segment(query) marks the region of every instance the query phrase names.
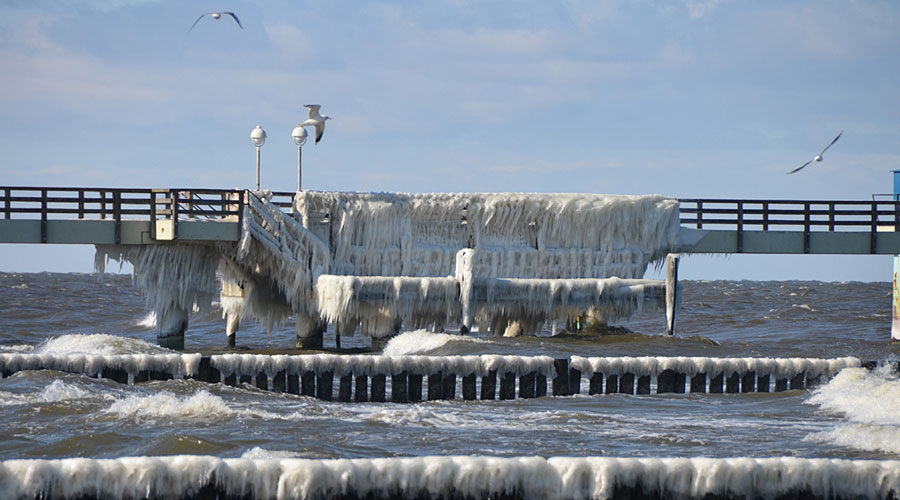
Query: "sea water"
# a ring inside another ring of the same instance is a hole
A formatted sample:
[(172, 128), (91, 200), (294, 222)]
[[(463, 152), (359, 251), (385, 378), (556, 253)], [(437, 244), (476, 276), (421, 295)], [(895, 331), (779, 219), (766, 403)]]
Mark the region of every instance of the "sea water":
[[(872, 371), (848, 367), (820, 388), (773, 393), (570, 396), (502, 401), (443, 401), (412, 404), (326, 402), (300, 396), (268, 392), (246, 385), (236, 387), (185, 380), (154, 381), (132, 385), (54, 371), (28, 371), (0, 380), (0, 454), (4, 459), (200, 455), (224, 458), (369, 458), (434, 456), (553, 457), (775, 457), (895, 459), (900, 453), (900, 385), (897, 374), (887, 367)], [(894, 361), (898, 349), (890, 345), (890, 283), (685, 281), (675, 338), (664, 336), (664, 314), (640, 315), (621, 325), (631, 332), (612, 335), (583, 334), (511, 338), (408, 331), (387, 343), (384, 354), (569, 356), (856, 357), (862, 360)], [(58, 354), (157, 354), (171, 352), (155, 345), (155, 320), (128, 276), (109, 274), (102, 280), (87, 274), (0, 274), (0, 352)], [(208, 354), (270, 352), (293, 353), (294, 329), (289, 323), (271, 332), (246, 322), (237, 333), (237, 348), (228, 349), (220, 310), (193, 314), (186, 338), (186, 351)], [(341, 338), (343, 348), (365, 349), (371, 340), (361, 335)], [(331, 331), (325, 337), (326, 347), (335, 345)]]

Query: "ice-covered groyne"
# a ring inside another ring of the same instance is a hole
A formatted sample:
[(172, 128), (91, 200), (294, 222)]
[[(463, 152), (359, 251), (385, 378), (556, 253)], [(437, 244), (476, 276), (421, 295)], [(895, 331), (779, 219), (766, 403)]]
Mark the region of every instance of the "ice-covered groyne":
[(497, 498), (514, 499), (613, 499), (622, 498), (675, 499), (727, 498), (732, 499), (886, 499), (900, 496), (900, 460), (809, 459), (790, 457), (768, 458), (706, 458), (516, 457), (510, 458), (453, 456), (367, 459), (227, 459), (205, 456), (175, 456), (171, 457), (132, 457), (113, 459), (11, 460), (0, 462), (0, 497), (11, 500), (52, 499), (178, 499), (243, 498), (264, 500), (341, 498), (346, 499), (420, 498), (443, 499)]
[(182, 378), (232, 385), (251, 384), (260, 389), (346, 402), (389, 401), (400, 403), (447, 399), (486, 400), (542, 397), (551, 394), (555, 396), (608, 394), (723, 393), (782, 391), (810, 387), (832, 377), (845, 368), (864, 366), (858, 358), (813, 359), (808, 358), (619, 357), (554, 359), (546, 356), (512, 356), (492, 355), (462, 356), (296, 355), (231, 354), (204, 356), (199, 354), (129, 355), (67, 355), (1, 353), (0, 374), (6, 378), (19, 371), (48, 369), (105, 378), (125, 383)]
[(183, 337), (190, 311), (209, 307), (221, 282), (220, 300), (232, 335), (244, 317), (250, 317), (270, 327), (291, 317), (296, 318), (298, 338), (320, 337), (327, 322), (336, 323), (345, 335), (358, 330), (375, 338), (393, 334), (400, 328), (427, 326), (436, 330), (459, 323), (467, 329), (475, 324), (495, 334), (534, 333), (547, 321), (559, 321), (587, 314), (602, 322), (614, 321), (643, 308), (658, 309), (662, 301), (658, 284), (623, 282), (642, 278), (647, 267), (679, 247), (679, 213), (677, 200), (657, 195), (529, 194), (505, 193), (443, 194), (364, 193), (302, 191), (295, 194), (290, 214), (273, 204), (271, 192), (245, 193), (242, 235), (240, 242), (197, 243), (157, 242), (152, 245), (98, 245), (95, 265), (101, 271), (109, 259), (133, 263), (137, 284), (148, 297), (148, 306), (157, 313), (160, 337)]

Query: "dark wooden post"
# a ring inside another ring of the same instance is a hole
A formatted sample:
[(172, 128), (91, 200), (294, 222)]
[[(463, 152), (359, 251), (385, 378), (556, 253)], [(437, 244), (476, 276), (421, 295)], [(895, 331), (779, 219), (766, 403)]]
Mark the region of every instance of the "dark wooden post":
[(726, 380), (726, 393), (738, 393), (740, 385), (740, 375), (736, 372), (730, 375)]
[(878, 227), (877, 202), (872, 201), (871, 206), (871, 226), (870, 249), (870, 254), (877, 254), (877, 237)]
[(128, 384), (128, 374), (125, 370), (108, 367), (104, 367), (100, 373), (100, 377), (106, 379), (114, 381), (123, 384)]
[(488, 374), (482, 377), (481, 384), (481, 400), (494, 400), (496, 396), (496, 392), (497, 370), (490, 370)]
[(352, 374), (348, 373), (340, 377), (339, 384), (339, 393), (338, 400), (342, 402), (350, 402), (352, 399), (352, 392), (353, 378)]
[(408, 373), (404, 371), (404, 372), (392, 376), (391, 401), (397, 403), (409, 403), (408, 392)]
[(85, 210), (84, 205), (85, 198), (84, 195), (84, 190), (78, 190), (78, 219), (83, 219)]
[(619, 382), (617, 374), (612, 374), (607, 376), (606, 383), (606, 394), (611, 394), (618, 393)]
[(634, 394), (634, 389), (635, 375), (632, 373), (625, 373), (620, 377), (619, 384), (619, 393), (628, 394)]
[(756, 371), (748, 371), (742, 376), (741, 381), (741, 392), (744, 393), (755, 392), (756, 388), (755, 386), (756, 380)]
[(368, 377), (365, 375), (357, 375), (355, 381), (355, 391), (354, 402), (364, 402), (368, 401)]
[(286, 392), (286, 370), (281, 370), (276, 373), (272, 382), (273, 391), (279, 393)]
[(686, 374), (682, 373), (676, 372), (674, 378), (674, 392), (680, 394), (685, 394), (686, 380), (687, 379)]
[(737, 253), (743, 253), (743, 202), (738, 200), (737, 205)]
[(535, 372), (532, 372), (521, 375), (519, 379), (519, 397), (529, 399), (535, 397)]
[(581, 371), (574, 369), (570, 369), (569, 372), (568, 391), (568, 395), (580, 394), (581, 376), (582, 375)]
[(651, 393), (651, 375), (644, 375), (639, 377), (638, 378), (637, 385), (637, 389), (636, 393), (642, 395)]
[(791, 390), (803, 390), (805, 387), (804, 383), (805, 377), (805, 372), (801, 372), (790, 379), (790, 386), (789, 384)]
[(330, 370), (318, 372), (316, 379), (316, 398), (327, 401), (331, 401), (333, 398), (333, 384), (334, 372)]
[(315, 396), (316, 389), (315, 380), (315, 376), (314, 372), (307, 371), (301, 374), (301, 394), (305, 396), (309, 396), (311, 397)]
[(372, 377), (370, 402), (385, 402), (386, 394), (386, 376), (383, 374), (379, 374)]
[(810, 230), (811, 224), (810, 205), (809, 201), (804, 204), (804, 219), (803, 223), (804, 227), (804, 231), (803, 235), (804, 253), (810, 253)]
[(769, 392), (770, 381), (770, 377), (769, 373), (764, 375), (759, 375), (757, 379), (757, 392)]
[(589, 395), (593, 395), (602, 394), (603, 382), (603, 374), (599, 372), (594, 372), (591, 376), (589, 384)]
[(553, 380), (553, 396), (564, 396), (568, 395), (568, 386), (569, 378), (568, 359), (554, 359), (554, 366), (556, 371), (556, 375)]
[(657, 393), (659, 394), (675, 392), (675, 372), (669, 368), (661, 372), (657, 377)]
[(41, 193), (41, 220), (40, 224), (41, 236), (41, 243), (47, 243), (48, 239), (47, 234), (48, 205), (47, 198), (47, 190), (42, 188)]
[(464, 400), (474, 400), (477, 398), (476, 383), (476, 375), (473, 373), (467, 375), (462, 378), (462, 396)]
[(422, 401), (423, 376), (420, 374), (410, 374), (408, 377), (408, 398), (410, 402), (414, 403)]
[(427, 396), (428, 400), (437, 400), (442, 399), (443, 385), (442, 381), (443, 375), (441, 371), (429, 375), (428, 378)]
[(720, 373), (710, 378), (709, 385), (708, 393), (723, 393), (724, 383), (724, 373)]
[(775, 392), (783, 392), (788, 390), (788, 379), (786, 378), (777, 378), (775, 384)]
[(442, 377), (442, 398), (449, 400), (455, 399), (456, 385), (456, 374), (452, 373), (448, 373)]
[(224, 383), (229, 386), (237, 386), (238, 382), (236, 374), (232, 373), (231, 374), (224, 378)]
[(515, 374), (511, 372), (507, 372), (502, 376), (500, 384), (499, 398), (503, 400), (515, 399), (515, 385), (516, 379)]
[(114, 227), (114, 240), (117, 245), (121, 243), (121, 192), (117, 190), (113, 192), (113, 205)]
[(298, 395), (300, 394), (300, 388), (299, 375), (295, 373), (288, 373), (286, 379), (287, 377), (287, 392), (291, 394)]
[(547, 396), (547, 379), (545, 375), (541, 374), (537, 374), (535, 378), (536, 378), (536, 389), (535, 394), (538, 398)]
[(690, 386), (690, 393), (706, 393), (706, 381), (707, 377), (706, 373), (699, 373), (691, 377)]
[(252, 383), (252, 377), (249, 375), (240, 375), (239, 380), (240, 384), (248, 384), (248, 385)]

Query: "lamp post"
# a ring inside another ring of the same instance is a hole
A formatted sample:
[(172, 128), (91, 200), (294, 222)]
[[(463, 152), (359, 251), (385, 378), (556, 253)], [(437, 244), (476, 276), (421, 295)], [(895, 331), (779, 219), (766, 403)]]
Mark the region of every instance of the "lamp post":
[(258, 124), (251, 132), (250, 137), (253, 144), (256, 148), (256, 190), (260, 191), (260, 149), (265, 142), (267, 136), (265, 131)]
[(301, 181), (302, 165), (302, 147), (308, 139), (308, 134), (304, 127), (299, 125), (292, 131), (292, 137), (298, 149), (298, 177), (297, 192), (301, 191), (302, 187)]

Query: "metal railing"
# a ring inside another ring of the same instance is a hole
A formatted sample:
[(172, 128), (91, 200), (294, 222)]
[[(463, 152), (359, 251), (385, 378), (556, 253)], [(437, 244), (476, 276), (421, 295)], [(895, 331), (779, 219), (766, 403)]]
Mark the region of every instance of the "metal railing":
[(115, 224), (116, 243), (120, 240), (121, 230), (120, 225), (123, 220), (149, 220), (154, 226), (157, 220), (179, 220), (230, 221), (241, 222), (244, 190), (198, 189), (97, 188), (85, 187), (20, 187), (0, 186), (0, 216), (4, 219), (39, 219), (41, 223), (41, 240), (46, 242), (47, 220), (112, 220)]
[(721, 199), (680, 199), (680, 224), (703, 229), (735, 229), (738, 234), (738, 252), (742, 251), (743, 231), (747, 229), (766, 231), (802, 231), (804, 235), (804, 249), (809, 252), (809, 234), (815, 231), (846, 231), (867, 232), (871, 233), (871, 247), (874, 253), (876, 241), (876, 234), (880, 231), (900, 231), (900, 200), (878, 201), (874, 197), (872, 201), (825, 200), (821, 201)]

